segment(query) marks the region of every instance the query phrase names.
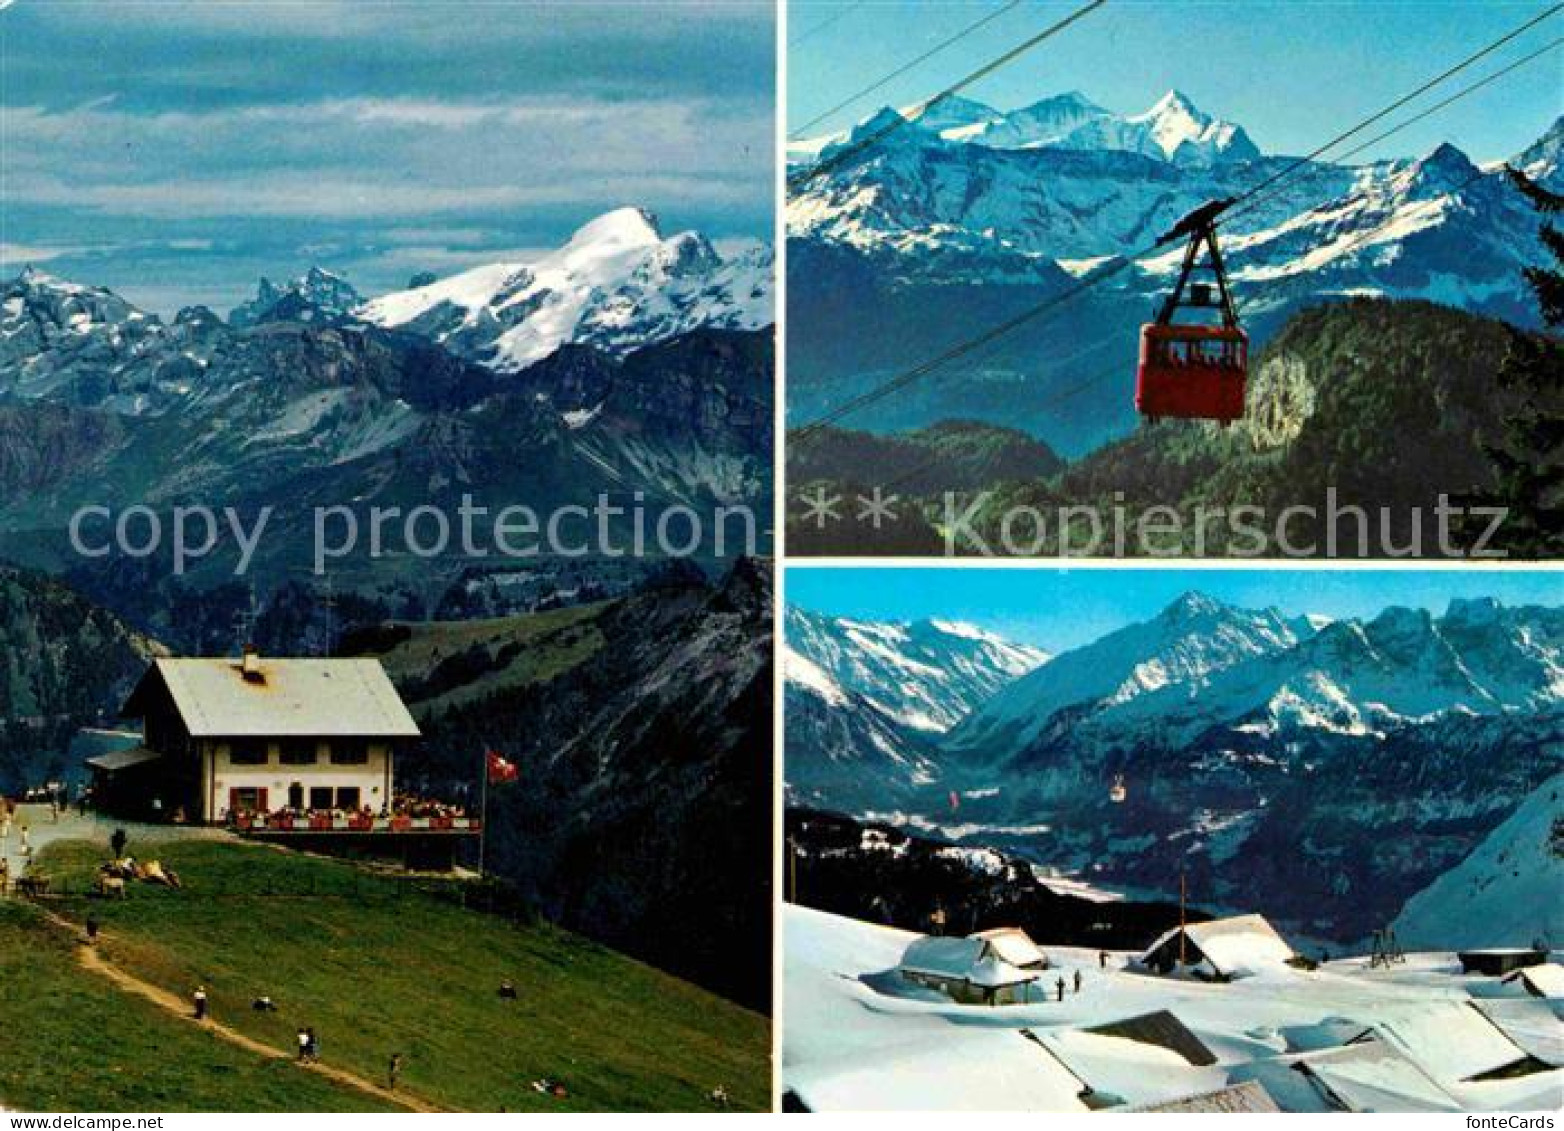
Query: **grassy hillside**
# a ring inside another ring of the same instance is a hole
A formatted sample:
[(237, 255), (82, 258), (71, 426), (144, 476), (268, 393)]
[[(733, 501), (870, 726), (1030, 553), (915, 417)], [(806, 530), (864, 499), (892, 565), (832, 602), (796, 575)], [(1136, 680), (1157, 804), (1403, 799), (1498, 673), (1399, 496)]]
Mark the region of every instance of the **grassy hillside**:
[(356, 1090), (237, 1048), (139, 998), (127, 995), (79, 968), (74, 953), (78, 945), (26, 904), (0, 899), (0, 1102), (27, 1111), (358, 1111), (395, 1110)]
[(344, 642), (343, 650), (379, 656), (420, 722), (425, 741), (398, 761), (399, 780), (440, 796), (472, 795), (484, 750), (497, 749), (519, 766), (519, 780), (489, 789), (488, 867), (511, 881), (551, 920), (748, 1006), (766, 1010), (770, 992), (771, 600), (769, 566), (743, 559), (715, 586), (693, 566), (672, 567), (631, 596), (603, 603), (491, 621), (379, 626)]
[(521, 616), (483, 620), (389, 625), (368, 631), (344, 643), (343, 650), (375, 652), (406, 699), (420, 715), (463, 704), (510, 689), (546, 681), (588, 659), (602, 646), (603, 636), (596, 622), (607, 605), (601, 602)]
[[(324, 1061), (378, 1082), (393, 1051), (406, 1056), (402, 1087), (436, 1105), (467, 1110), (706, 1110), (711, 1089), (724, 1085), (739, 1108), (764, 1109), (769, 1097), (769, 1029), (764, 1018), (576, 936), (545, 925), (518, 927), (429, 894), (393, 895), (390, 880), (371, 881), (344, 863), (242, 844), (186, 841), (139, 846), (142, 858), (159, 857), (183, 876), (182, 892), (138, 885), (124, 904), (68, 899), (60, 909), (77, 920), (95, 909), (110, 937), (104, 948), (111, 961), (172, 992), (186, 994), (198, 983), (208, 987), (215, 1016), (249, 1036), (286, 1050), (300, 1024), (317, 1028)], [(98, 846), (72, 842), (46, 851), (39, 870), (80, 888), (103, 853)], [(544, 1076), (563, 1081), (570, 1094), (562, 1100), (538, 1094), (530, 1085)], [(281, 1006), (277, 1014), (255, 1013), (249, 1003), (267, 993)], [(495, 991), (504, 978), (516, 983), (519, 1001), (502, 1001)], [(73, 1024), (89, 1028), (103, 1021), (85, 1009)]]

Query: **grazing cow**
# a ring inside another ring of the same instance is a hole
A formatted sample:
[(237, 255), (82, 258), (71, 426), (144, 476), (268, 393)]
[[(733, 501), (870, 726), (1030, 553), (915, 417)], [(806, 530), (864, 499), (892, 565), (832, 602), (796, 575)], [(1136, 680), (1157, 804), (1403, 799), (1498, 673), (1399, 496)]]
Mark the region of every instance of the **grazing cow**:
[(100, 874), (97, 880), (97, 894), (101, 897), (123, 900), (127, 898), (127, 887), (126, 882), (122, 877)]

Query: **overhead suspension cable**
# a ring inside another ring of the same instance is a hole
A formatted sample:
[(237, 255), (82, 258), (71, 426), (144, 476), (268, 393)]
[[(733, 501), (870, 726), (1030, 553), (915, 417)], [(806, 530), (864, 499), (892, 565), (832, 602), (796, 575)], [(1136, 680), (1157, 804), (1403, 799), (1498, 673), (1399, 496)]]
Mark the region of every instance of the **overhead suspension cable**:
[(942, 51), (968, 37), (998, 18), (1019, 6), (1025, 0), (1008, 0), (1002, 6), (967, 25), (942, 41), (868, 86), (863, 88), (800, 125), (790, 135), (790, 140), (800, 140), (810, 129), (911, 71)]
[(834, 25), (853, 11), (863, 6), (868, 0), (856, 0), (829, 16), (818, 22), (789, 40), (788, 48), (796, 47)]
[(1564, 9), (1564, 4), (1559, 2), (1413, 90), (1304, 156), (1296, 159), (1281, 170), (1252, 187), (1235, 199), (1235, 204), (1251, 198), (1305, 166), (1309, 165), (1332, 148), (1359, 133), (1484, 58), (1529, 30)]
[[(1560, 37), (1529, 54), (1514, 61), (1494, 72), (1368, 140), (1333, 158), (1334, 162), (1343, 162), (1375, 146), (1407, 128), (1425, 119), (1564, 45), (1564, 37)], [(1252, 210), (1277, 194), (1278, 188), (1250, 200), (1244, 204), (1225, 213), (1219, 223), (1229, 223), (1236, 217)], [(1317, 166), (1308, 176), (1320, 171)]]

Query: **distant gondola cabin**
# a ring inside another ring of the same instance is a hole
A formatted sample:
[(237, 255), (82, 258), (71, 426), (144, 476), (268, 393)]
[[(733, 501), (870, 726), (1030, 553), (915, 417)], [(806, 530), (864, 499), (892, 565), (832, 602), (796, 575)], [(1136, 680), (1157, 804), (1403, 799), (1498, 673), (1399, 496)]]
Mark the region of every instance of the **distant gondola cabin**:
[(89, 761), (98, 805), (107, 811), (154, 820), (215, 824), (240, 816), (286, 809), (301, 811), (383, 811), (393, 800), (396, 751), (421, 732), (377, 659), (265, 659), (251, 649), (240, 659), (158, 659), (146, 672), (121, 711), (125, 718), (142, 720), (142, 745)]

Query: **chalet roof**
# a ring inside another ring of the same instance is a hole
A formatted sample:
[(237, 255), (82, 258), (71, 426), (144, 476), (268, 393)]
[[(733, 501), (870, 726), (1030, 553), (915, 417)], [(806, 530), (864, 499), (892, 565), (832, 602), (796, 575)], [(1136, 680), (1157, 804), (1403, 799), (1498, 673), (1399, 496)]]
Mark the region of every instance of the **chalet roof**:
[(122, 713), (129, 717), (145, 717), (150, 697), (164, 687), (192, 737), (417, 737), (421, 733), (377, 659), (260, 659), (257, 678), (247, 678), (237, 659), (156, 659), (126, 703)]
[(1445, 1084), (1467, 1081), (1524, 1060), (1528, 1054), (1470, 1002), (1447, 1000), (1390, 1005), (1379, 1010), (1372, 1028), (1379, 1038), (1397, 1049), (1435, 1080)]
[(979, 932), (971, 937), (986, 940), (1000, 959), (1018, 968), (1047, 967), (1047, 957), (1023, 929), (1016, 927), (993, 928)]
[(1106, 1036), (1119, 1037), (1167, 1049), (1175, 1053), (1191, 1065), (1208, 1066), (1216, 1063), (1217, 1057), (1178, 1017), (1165, 1009), (1090, 1027), (1087, 1031)]
[(161, 755), (140, 745), (115, 750), (84, 759), (86, 765), (108, 772), (116, 772), (159, 759)]
[(1036, 971), (1024, 970), (1004, 960), (989, 940), (976, 936), (966, 937), (921, 937), (909, 944), (899, 965), (902, 970), (968, 982), (976, 986), (994, 988), (1033, 981), (1040, 976)]
[(1491, 998), (1474, 1001), (1475, 1007), (1521, 1049), (1543, 1063), (1553, 1067), (1564, 1067), (1564, 1001), (1527, 998)]
[(1259, 1081), (1247, 1081), (1213, 1091), (1134, 1109), (1143, 1112), (1198, 1113), (1279, 1113), (1281, 1109)]
[(1398, 1112), (1451, 1112), (1461, 1110), (1459, 1104), (1436, 1082), (1397, 1049), (1373, 1036), (1353, 1045), (1256, 1060), (1234, 1066), (1230, 1074), (1233, 1082), (1258, 1081), (1283, 1111), (1296, 1113), (1347, 1111), (1365, 1113)]
[(1307, 1054), (1299, 1060), (1301, 1068), (1351, 1111), (1361, 1113), (1422, 1111), (1455, 1111), (1461, 1108), (1439, 1085), (1396, 1049), (1379, 1040), (1369, 1040), (1337, 1049)]
[(1550, 963), (1544, 963), (1538, 965), (1525, 967), (1507, 976), (1504, 980), (1522, 985), (1530, 993), (1538, 997), (1549, 998), (1564, 998), (1564, 966)]
[(1191, 1065), (1182, 1055), (1165, 1047), (1083, 1029), (1063, 1029), (1038, 1034), (1036, 1039), (1092, 1090), (1088, 1101), (1105, 1109), (1164, 1102), (1219, 1088), (1228, 1083), (1225, 1069), (1213, 1065), (1202, 1067)]
[(1181, 930), (1221, 975), (1234, 977), (1285, 964), (1296, 953), (1262, 915), (1250, 914), (1175, 927), (1164, 933), (1145, 952), (1146, 957), (1177, 938)]

